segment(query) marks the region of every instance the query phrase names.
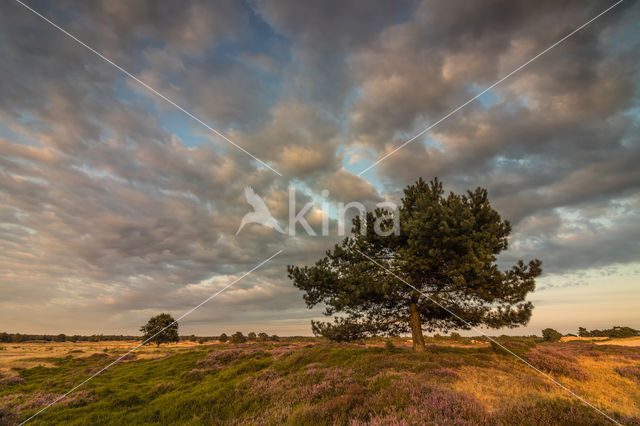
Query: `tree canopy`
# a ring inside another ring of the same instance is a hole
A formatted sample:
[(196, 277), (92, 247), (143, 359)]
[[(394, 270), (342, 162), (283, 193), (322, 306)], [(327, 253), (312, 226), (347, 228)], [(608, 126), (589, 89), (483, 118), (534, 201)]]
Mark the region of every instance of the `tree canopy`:
[(542, 335), (544, 340), (547, 341), (555, 342), (560, 341), (560, 340), (563, 336), (561, 333), (554, 329), (550, 328), (546, 328), (542, 330)]
[(177, 342), (179, 341), (178, 330), (178, 324), (170, 314), (163, 313), (149, 319), (149, 320), (140, 330), (143, 334), (143, 341), (149, 340), (149, 342), (153, 342), (159, 347), (161, 343)]
[[(312, 266), (288, 266), (288, 274), (295, 286), (304, 291), (304, 299), (309, 309), (320, 303), (325, 306), (325, 315), (343, 314), (332, 323), (312, 322), (313, 332), (337, 340), (350, 340), (376, 334), (394, 335), (411, 331), (415, 350), (424, 350), (423, 331), (462, 329), (482, 325), (494, 328), (515, 327), (527, 323), (532, 313), (533, 305), (525, 301), (527, 294), (535, 289), (535, 279), (541, 272), (541, 262), (537, 259), (525, 264), (521, 259), (509, 270), (501, 271), (496, 264), (497, 255), (507, 248), (511, 227), (489, 203), (487, 189), (478, 188), (465, 194), (445, 193), (441, 182), (437, 178), (428, 183), (421, 179), (406, 188), (400, 209), (393, 213), (379, 209), (354, 218), (352, 233)], [(396, 221), (393, 215), (399, 215), (399, 232), (390, 232)]]

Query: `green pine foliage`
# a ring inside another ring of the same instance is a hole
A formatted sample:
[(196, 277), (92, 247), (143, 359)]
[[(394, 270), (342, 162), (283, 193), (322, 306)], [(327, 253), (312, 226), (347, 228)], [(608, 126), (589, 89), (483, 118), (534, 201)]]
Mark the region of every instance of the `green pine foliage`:
[(547, 341), (554, 342), (558, 341), (562, 338), (562, 334), (557, 331), (551, 328), (547, 328), (542, 330), (542, 335), (544, 340)]
[(398, 211), (400, 232), (382, 236), (375, 232), (375, 222), (383, 232), (393, 230), (394, 218), (388, 211), (380, 209), (367, 213), (365, 221), (358, 217), (353, 220), (352, 234), (312, 266), (288, 266), (288, 275), (295, 286), (304, 292), (304, 299), (309, 309), (319, 304), (326, 307), (325, 316), (342, 315), (332, 323), (313, 322), (313, 332), (335, 340), (351, 340), (379, 334), (388, 335), (412, 332), (415, 350), (424, 350), (423, 331), (462, 329), (484, 325), (492, 328), (515, 327), (528, 323), (533, 307), (525, 298), (535, 287), (535, 278), (541, 274), (541, 262), (536, 259), (526, 264), (520, 260), (509, 270), (501, 271), (496, 264), (496, 257), (507, 248), (511, 227), (489, 203), (487, 190), (480, 188), (463, 194), (445, 193), (441, 182), (436, 179), (428, 183), (421, 179), (405, 189), (402, 204)]

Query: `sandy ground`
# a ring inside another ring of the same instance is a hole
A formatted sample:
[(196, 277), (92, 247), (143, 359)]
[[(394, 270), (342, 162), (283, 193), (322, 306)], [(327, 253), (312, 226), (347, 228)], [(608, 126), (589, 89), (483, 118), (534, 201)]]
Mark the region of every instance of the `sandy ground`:
[(607, 345), (630, 346), (636, 346), (640, 347), (640, 335), (635, 337), (625, 338), (613, 339), (606, 341), (599, 341), (593, 343), (600, 345)]
[(640, 336), (625, 338), (618, 338), (610, 339), (606, 337), (580, 337), (566, 336), (561, 338), (561, 342), (578, 341), (590, 341), (595, 344), (602, 345), (633, 346), (640, 346)]
[(560, 339), (561, 342), (576, 341), (593, 341), (606, 340), (609, 338), (605, 337), (587, 337), (569, 336), (565, 336)]

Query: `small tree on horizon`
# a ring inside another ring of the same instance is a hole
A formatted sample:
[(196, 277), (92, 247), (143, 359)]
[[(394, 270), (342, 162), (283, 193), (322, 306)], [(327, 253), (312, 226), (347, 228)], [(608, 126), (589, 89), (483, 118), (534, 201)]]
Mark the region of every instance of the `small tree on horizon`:
[(143, 334), (143, 341), (150, 340), (146, 343), (154, 342), (158, 348), (162, 343), (177, 342), (179, 341), (178, 328), (178, 324), (170, 314), (162, 313), (160, 314), (149, 319), (149, 320), (140, 330)]
[[(288, 275), (295, 286), (304, 291), (304, 300), (309, 308), (322, 303), (326, 308), (324, 314), (328, 316), (343, 313), (333, 324), (312, 321), (313, 332), (337, 340), (352, 340), (370, 335), (412, 333), (414, 350), (423, 351), (425, 347), (423, 331), (463, 329), (481, 325), (493, 328), (514, 327), (528, 323), (534, 305), (525, 301), (527, 294), (535, 288), (535, 279), (541, 272), (541, 262), (537, 259), (526, 264), (521, 260), (509, 270), (501, 272), (496, 264), (496, 256), (507, 248), (511, 227), (489, 203), (487, 190), (480, 188), (462, 195), (452, 193), (446, 194), (437, 178), (428, 184), (421, 179), (405, 189), (399, 214), (400, 233), (393, 233), (394, 218), (381, 208), (367, 213), (364, 221), (358, 216), (353, 219), (352, 234), (312, 266), (288, 266)], [(383, 236), (376, 232), (376, 226), (390, 235)], [(385, 267), (374, 264), (370, 259)]]
[(560, 340), (563, 336), (561, 333), (554, 329), (550, 328), (547, 328), (542, 330), (542, 334), (543, 338), (545, 341), (554, 342), (560, 341)]
[(252, 341), (253, 341), (257, 340), (257, 336), (255, 332), (249, 332), (247, 336), (247, 340)]
[(237, 331), (231, 336), (230, 341), (232, 343), (245, 343), (247, 340), (243, 333), (239, 331)]
[(226, 333), (223, 333), (219, 336), (218, 340), (223, 343), (227, 342), (228, 340), (228, 335), (227, 337)]

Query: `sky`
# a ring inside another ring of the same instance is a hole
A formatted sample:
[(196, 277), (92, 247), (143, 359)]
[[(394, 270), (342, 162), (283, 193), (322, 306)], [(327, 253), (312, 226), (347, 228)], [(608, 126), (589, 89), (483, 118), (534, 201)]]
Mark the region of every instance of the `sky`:
[[(241, 330), (283, 335), (311, 335), (310, 320), (322, 318), (321, 307), (309, 310), (286, 274), (286, 265), (311, 265), (338, 241), (335, 208), (338, 202), (360, 201), (369, 207), (383, 201), (400, 201), (403, 188), (419, 179), (438, 177), (451, 192), (486, 187), (493, 206), (514, 226), (509, 249), (497, 259), (505, 269), (518, 260), (542, 259), (544, 272), (529, 299), (536, 305), (530, 324), (515, 330), (490, 330), (491, 334), (537, 334), (547, 326), (565, 332), (618, 325), (640, 327), (640, 146), (639, 133), (640, 3), (626, 0), (397, 151), (397, 148), (612, 5), (613, 1), (335, 1), (252, 1), (178, 2), (145, 0), (47, 1), (24, 0), (25, 4), (76, 37), (84, 46), (16, 1), (3, 3), (0, 21), (0, 332), (134, 335), (150, 316), (164, 311), (178, 317), (228, 285), (227, 289), (180, 321), (182, 334), (213, 335)], [(324, 213), (329, 215), (331, 232), (328, 236), (286, 235), (254, 223), (235, 235), (243, 216), (251, 210), (243, 192), (247, 185), (264, 199), (275, 219), (287, 223), (290, 186), (295, 189), (297, 205), (315, 202), (308, 221), (318, 230)], [(281, 250), (272, 260), (254, 268)]]

